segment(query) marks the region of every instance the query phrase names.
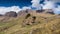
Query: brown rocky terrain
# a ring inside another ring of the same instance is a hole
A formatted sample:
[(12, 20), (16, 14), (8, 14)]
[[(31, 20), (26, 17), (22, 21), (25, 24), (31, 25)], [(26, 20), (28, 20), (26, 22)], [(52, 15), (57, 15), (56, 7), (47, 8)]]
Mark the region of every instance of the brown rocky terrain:
[(0, 18), (0, 34), (60, 34), (60, 15), (58, 15), (54, 14), (54, 13), (51, 9), (39, 10), (34, 10), (26, 9), (28, 10), (24, 10), (17, 12), (19, 13), (13, 12), (15, 11), (8, 12), (4, 15), (1, 15)]

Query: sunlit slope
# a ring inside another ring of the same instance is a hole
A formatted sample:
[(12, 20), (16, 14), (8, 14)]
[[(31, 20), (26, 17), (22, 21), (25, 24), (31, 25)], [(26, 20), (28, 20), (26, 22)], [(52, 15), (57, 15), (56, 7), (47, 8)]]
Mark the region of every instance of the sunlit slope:
[[(35, 13), (34, 14), (30, 14), (30, 16), (26, 18), (27, 13), (25, 16), (21, 16), (16, 18), (11, 18), (11, 20), (9, 21), (4, 22), (6, 21), (2, 22), (1, 20), (0, 25), (0, 34), (60, 34), (60, 15), (53, 15), (47, 14), (49, 15), (45, 14), (38, 14), (34, 15)], [(35, 17), (35, 20), (33, 20), (33, 17)], [(46, 15), (46, 16), (45, 17), (45, 15)]]

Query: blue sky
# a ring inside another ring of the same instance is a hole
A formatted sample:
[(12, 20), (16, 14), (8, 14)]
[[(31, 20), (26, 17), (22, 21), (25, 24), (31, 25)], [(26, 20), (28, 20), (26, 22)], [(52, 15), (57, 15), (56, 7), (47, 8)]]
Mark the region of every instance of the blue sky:
[(4, 7), (14, 6), (19, 6), (20, 7), (27, 6), (31, 5), (31, 1), (33, 0), (0, 0), (0, 6), (6, 6)]
[(0, 14), (3, 14), (10, 11), (14, 11), (17, 12), (22, 10), (31, 9), (37, 10), (44, 9), (51, 9), (55, 12), (53, 13), (60, 14), (60, 0), (0, 0)]
[[(7, 12), (12, 11), (16, 11), (17, 12), (21, 10), (21, 8), (25, 9), (25, 7), (28, 8), (29, 8), (28, 5), (29, 7), (32, 3), (30, 2), (33, 0), (0, 0), (0, 14), (5, 14)], [(28, 7), (26, 7), (26, 6), (27, 6)]]

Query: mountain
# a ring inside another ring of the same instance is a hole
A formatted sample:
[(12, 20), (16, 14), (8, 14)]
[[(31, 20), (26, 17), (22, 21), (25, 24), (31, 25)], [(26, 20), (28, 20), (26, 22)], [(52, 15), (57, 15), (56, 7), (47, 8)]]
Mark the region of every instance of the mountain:
[(17, 13), (13, 11), (9, 11), (11, 12), (6, 12), (5, 16), (12, 17), (17, 17)]
[(0, 16), (0, 34), (60, 34), (60, 15), (58, 15), (54, 14), (52, 10), (51, 9), (39, 10), (34, 10), (26, 9), (28, 10), (24, 10), (20, 11), (17, 13), (13, 11), (14, 12), (8, 12), (4, 15)]

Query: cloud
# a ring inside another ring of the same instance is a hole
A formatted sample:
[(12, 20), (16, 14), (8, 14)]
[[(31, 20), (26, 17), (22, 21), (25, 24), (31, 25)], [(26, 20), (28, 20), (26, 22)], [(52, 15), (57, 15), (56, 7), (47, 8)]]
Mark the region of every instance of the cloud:
[[(48, 0), (50, 1), (46, 0), (44, 1), (45, 5), (42, 6), (44, 10), (45, 9), (52, 9), (53, 10), (55, 14), (60, 14), (60, 4), (59, 6), (55, 4), (58, 2), (60, 2), (60, 0)], [(56, 7), (57, 6), (59, 7)]]
[(46, 4), (42, 6), (44, 10), (45, 9), (53, 9), (55, 7), (55, 3), (50, 1), (45, 1), (44, 4)]
[(22, 10), (31, 9), (31, 7), (29, 7), (25, 6), (21, 8), (18, 6), (12, 6), (10, 7), (0, 7), (0, 14), (5, 14), (7, 12), (14, 11), (18, 13), (18, 12)]
[(60, 4), (60, 0), (49, 0), (56, 3), (57, 2), (59, 2)]
[[(56, 3), (60, 2), (60, 0), (45, 0), (41, 5), (40, 2), (42, 0), (32, 0), (31, 3), (32, 3), (32, 7), (38, 9), (38, 10), (43, 9), (52, 9), (53, 10), (55, 14), (60, 14), (60, 7), (59, 5), (56, 9), (57, 4), (56, 6)], [(44, 4), (43, 5), (43, 3), (44, 3)], [(41, 8), (42, 7), (44, 8)]]
[(32, 0), (31, 3), (32, 3), (32, 7), (37, 9), (41, 9), (41, 6), (40, 1), (42, 0)]
[(60, 2), (60, 0), (45, 0), (43, 3), (46, 5), (40, 4), (41, 3), (39, 2), (43, 0), (33, 0), (30, 2), (32, 3), (32, 7), (38, 9), (42, 9), (41, 7), (43, 7), (43, 9), (47, 9), (51, 9), (55, 8), (57, 2)]
[[(48, 0), (50, 1), (46, 0), (41, 4), (40, 1), (42, 0), (32, 0), (31, 2), (32, 4), (30, 8), (30, 5), (29, 7), (25, 6), (21, 8), (18, 6), (5, 7), (0, 7), (0, 14), (3, 14), (10, 11), (14, 11), (17, 12), (21, 10), (31, 9), (32, 6), (32, 8), (37, 8), (34, 10), (38, 10), (42, 9), (43, 6), (43, 9), (53, 9), (54, 13), (59, 14), (60, 14), (60, 6), (56, 7), (58, 8), (54, 7), (57, 5), (54, 3), (60, 2), (60, 0)], [(43, 3), (44, 3), (44, 4), (43, 5)]]
[(60, 5), (58, 5), (58, 7), (53, 9), (55, 14), (60, 14)]
[(20, 6), (13, 6), (9, 7), (0, 7), (0, 14), (5, 14), (6, 12), (13, 11), (17, 12), (21, 10), (19, 7)]
[(22, 10), (31, 9), (31, 7), (24, 6), (23, 8), (22, 6)]

